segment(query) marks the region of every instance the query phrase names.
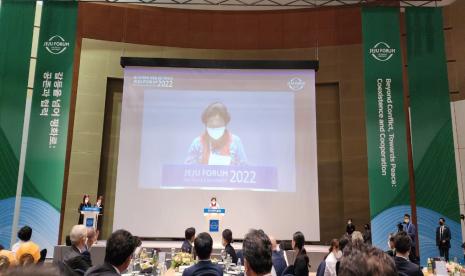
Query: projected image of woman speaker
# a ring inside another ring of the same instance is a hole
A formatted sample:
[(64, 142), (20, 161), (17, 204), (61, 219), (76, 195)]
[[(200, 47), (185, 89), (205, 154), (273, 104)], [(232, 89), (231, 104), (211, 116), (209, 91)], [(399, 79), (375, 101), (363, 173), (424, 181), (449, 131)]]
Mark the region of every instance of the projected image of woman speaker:
[(226, 166), (231, 165), (245, 165), (247, 162), (247, 158), (240, 138), (232, 133), (228, 128), (231, 117), (226, 106), (220, 102), (215, 102), (206, 107), (201, 116), (201, 120), (205, 126), (205, 131), (191, 143), (185, 163), (188, 164), (197, 164), (220, 165)]

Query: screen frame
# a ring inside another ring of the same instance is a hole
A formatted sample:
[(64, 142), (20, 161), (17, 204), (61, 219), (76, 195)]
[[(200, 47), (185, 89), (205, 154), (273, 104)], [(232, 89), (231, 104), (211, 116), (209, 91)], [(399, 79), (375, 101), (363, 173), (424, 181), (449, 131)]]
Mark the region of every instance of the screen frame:
[(319, 60), (220, 60), (198, 59), (188, 59), (166, 58), (152, 58), (130, 57), (121, 57), (120, 63), (123, 68), (127, 66), (148, 67), (152, 67), (197, 68), (235, 69), (311, 69), (317, 72), (319, 67)]

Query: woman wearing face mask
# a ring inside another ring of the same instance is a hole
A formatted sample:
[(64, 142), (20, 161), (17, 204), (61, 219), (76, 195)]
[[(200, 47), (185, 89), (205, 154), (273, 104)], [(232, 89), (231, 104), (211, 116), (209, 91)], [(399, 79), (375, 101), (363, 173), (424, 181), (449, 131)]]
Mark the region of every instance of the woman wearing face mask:
[(84, 217), (82, 213), (81, 213), (85, 207), (92, 207), (92, 204), (90, 202), (90, 198), (88, 194), (85, 194), (83, 197), (83, 199), (78, 209), (79, 217), (78, 224), (83, 224), (83, 217)]
[(195, 138), (190, 147), (188, 153), (185, 163), (188, 164), (225, 165), (245, 165), (247, 161), (247, 158), (240, 138), (230, 132), (227, 126), (231, 119), (228, 111), (225, 105), (219, 102), (216, 102), (209, 105), (203, 112), (201, 118), (202, 121), (205, 126), (205, 130), (199, 137)]

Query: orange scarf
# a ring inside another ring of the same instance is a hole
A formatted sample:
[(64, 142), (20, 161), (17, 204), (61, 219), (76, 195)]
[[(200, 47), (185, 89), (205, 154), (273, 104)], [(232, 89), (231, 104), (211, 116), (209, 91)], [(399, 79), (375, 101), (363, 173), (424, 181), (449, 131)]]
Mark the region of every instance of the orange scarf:
[[(224, 135), (220, 138), (219, 143), (220, 146), (212, 148), (215, 150), (219, 151), (220, 155), (229, 156), (230, 154), (230, 148), (232, 140), (232, 135), (226, 130)], [(200, 140), (203, 148), (202, 157), (202, 164), (208, 164), (210, 155), (210, 142), (211, 138), (209, 137), (207, 132), (206, 132), (201, 135)]]

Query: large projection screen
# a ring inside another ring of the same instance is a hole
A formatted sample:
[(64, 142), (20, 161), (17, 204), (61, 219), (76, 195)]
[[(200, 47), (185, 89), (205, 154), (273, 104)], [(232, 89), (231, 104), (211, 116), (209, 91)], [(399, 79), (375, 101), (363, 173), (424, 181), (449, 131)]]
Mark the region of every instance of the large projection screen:
[(151, 237), (178, 238), (183, 237), (185, 228), (193, 226), (200, 232), (208, 230), (204, 220), (203, 209), (209, 206), (211, 197), (216, 197), (220, 207), (227, 209), (221, 227), (232, 229), (235, 238), (241, 239), (251, 228), (261, 229), (279, 239), (290, 239), (295, 231), (302, 231), (309, 241), (320, 241), (318, 190), (315, 92), (315, 68), (312, 62), (249, 62), (148, 59), (124, 59), (124, 81), (113, 230), (124, 228), (141, 237)]

